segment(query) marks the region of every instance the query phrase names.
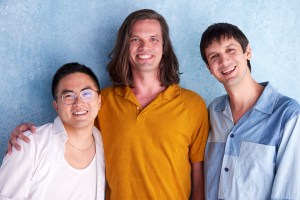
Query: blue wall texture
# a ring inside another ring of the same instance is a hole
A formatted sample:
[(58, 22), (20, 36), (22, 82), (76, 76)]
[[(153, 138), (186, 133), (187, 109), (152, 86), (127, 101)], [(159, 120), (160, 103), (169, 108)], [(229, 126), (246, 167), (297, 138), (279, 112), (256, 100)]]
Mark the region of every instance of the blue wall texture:
[(191, 0), (187, 1), (177, 0), (154, 0), (150, 1), (130, 0), (112, 0), (108, 1), (94, 0), (85, 1), (75, 0), (63, 0), (59, 1), (45, 0), (0, 0), (0, 7), (0, 127), (0, 161), (3, 157), (7, 146), (7, 140), (13, 128), (22, 122), (29, 121), (39, 125), (52, 121), (56, 115), (52, 107), (52, 100), (50, 90), (51, 79), (58, 67), (67, 62), (77, 61), (91, 67), (97, 74), (103, 87), (110, 85), (109, 77), (105, 69), (108, 60), (108, 55), (113, 47), (117, 31), (122, 22), (129, 13), (138, 9), (149, 8), (156, 10), (165, 17), (170, 27), (172, 41), (180, 63), (181, 79), (181, 86), (194, 90), (204, 98), (207, 104), (216, 97), (224, 93), (224, 89), (209, 73), (200, 57), (199, 50), (199, 41), (202, 33), (208, 25), (217, 22), (228, 22), (238, 25), (248, 37), (253, 51), (252, 64), (252, 73), (256, 80), (260, 82), (269, 80), (279, 91), (300, 101), (300, 56), (299, 52), (300, 44), (300, 0), (269, 0), (263, 1), (257, 0), (247, 1), (231, 0), (227, 1), (209, 0)]

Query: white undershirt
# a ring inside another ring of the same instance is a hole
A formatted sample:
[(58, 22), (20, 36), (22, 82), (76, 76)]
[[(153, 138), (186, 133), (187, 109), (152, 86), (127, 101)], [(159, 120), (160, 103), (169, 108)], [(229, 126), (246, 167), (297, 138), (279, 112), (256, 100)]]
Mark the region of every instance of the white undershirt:
[(49, 183), (47, 190), (45, 194), (46, 199), (57, 200), (92, 200), (96, 199), (96, 186), (97, 188), (96, 181), (96, 160), (95, 155), (92, 161), (86, 168), (82, 169), (74, 169), (64, 158), (58, 167), (57, 173), (53, 175), (52, 179)]

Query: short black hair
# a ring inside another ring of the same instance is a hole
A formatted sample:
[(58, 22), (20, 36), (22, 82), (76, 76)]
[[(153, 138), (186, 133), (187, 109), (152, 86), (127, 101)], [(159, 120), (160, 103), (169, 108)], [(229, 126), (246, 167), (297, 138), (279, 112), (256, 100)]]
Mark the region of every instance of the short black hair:
[[(244, 54), (249, 43), (248, 39), (247, 38), (243, 32), (236, 26), (232, 24), (226, 23), (216, 23), (211, 25), (206, 29), (202, 35), (200, 43), (200, 50), (203, 61), (208, 65), (208, 61), (205, 54), (205, 49), (209, 47), (213, 42), (220, 42), (221, 39), (225, 37), (229, 38), (233, 38), (235, 40), (241, 45)], [(251, 65), (249, 60), (247, 60), (248, 67), (251, 72)]]
[(73, 63), (69, 63), (65, 64), (58, 69), (55, 74), (52, 81), (52, 95), (55, 100), (56, 98), (56, 94), (58, 85), (60, 80), (66, 76), (70, 74), (80, 72), (78, 73), (83, 73), (91, 77), (97, 87), (98, 90), (100, 90), (100, 85), (97, 77), (91, 69), (82, 64), (80, 64), (76, 62), (71, 62)]

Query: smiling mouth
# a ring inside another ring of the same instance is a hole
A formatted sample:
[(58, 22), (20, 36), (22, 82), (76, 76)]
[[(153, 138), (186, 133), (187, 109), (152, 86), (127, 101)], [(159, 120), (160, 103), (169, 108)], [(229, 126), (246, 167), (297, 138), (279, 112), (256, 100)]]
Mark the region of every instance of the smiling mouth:
[(229, 68), (228, 68), (224, 71), (222, 71), (223, 76), (224, 75), (228, 75), (236, 69), (236, 66), (234, 66)]
[(136, 56), (141, 59), (147, 59), (151, 57), (152, 57), (152, 55), (146, 54), (140, 54)]
[(73, 116), (74, 115), (78, 116), (83, 115), (89, 112), (87, 111), (76, 111), (78, 112), (73, 112)]

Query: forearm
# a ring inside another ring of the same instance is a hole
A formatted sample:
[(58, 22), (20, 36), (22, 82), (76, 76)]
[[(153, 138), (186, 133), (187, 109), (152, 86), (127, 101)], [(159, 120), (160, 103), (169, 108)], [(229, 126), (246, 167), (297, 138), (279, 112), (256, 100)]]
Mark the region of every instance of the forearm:
[(203, 200), (205, 199), (204, 190), (204, 181), (203, 166), (203, 162), (197, 162), (192, 164), (192, 200)]

